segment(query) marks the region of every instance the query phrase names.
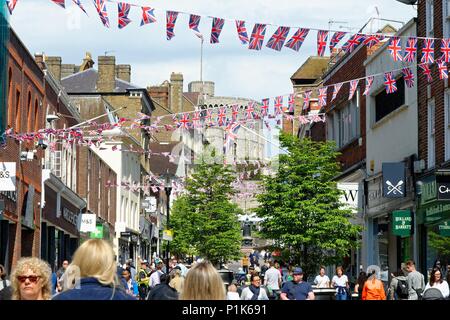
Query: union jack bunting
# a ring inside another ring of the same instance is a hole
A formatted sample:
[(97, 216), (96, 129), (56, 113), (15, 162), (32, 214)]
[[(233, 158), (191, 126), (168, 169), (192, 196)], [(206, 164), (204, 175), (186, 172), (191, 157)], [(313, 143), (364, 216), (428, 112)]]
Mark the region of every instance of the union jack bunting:
[(218, 113), (217, 120), (218, 118), (218, 124), (219, 126), (223, 126), (225, 124), (226, 116), (225, 108), (221, 107), (223, 108), (219, 108)]
[(228, 144), (232, 141), (236, 141), (237, 137), (237, 133), (240, 127), (240, 123), (236, 122), (232, 123), (230, 123), (226, 128), (225, 132), (225, 136), (224, 147), (227, 148)]
[(307, 110), (309, 106), (311, 96), (312, 92), (310, 89), (309, 91), (305, 91), (303, 94), (303, 110)]
[(178, 14), (178, 12), (172, 11), (167, 11), (166, 14), (166, 28), (167, 40), (171, 40), (175, 35), (174, 33), (174, 29)]
[(121, 29), (128, 25), (131, 21), (128, 17), (129, 11), (130, 13), (131, 6), (130, 4), (122, 2), (119, 2), (118, 5), (118, 27)]
[(87, 16), (87, 13), (82, 4), (81, 5), (81, 0), (72, 0), (74, 4), (75, 3)]
[(317, 50), (318, 56), (323, 56), (325, 52), (325, 50), (327, 46), (328, 34), (330, 32), (323, 30), (319, 30), (317, 34)]
[(356, 91), (358, 86), (359, 80), (351, 80), (350, 83), (349, 95), (348, 100), (352, 100), (353, 97)]
[(209, 109), (206, 112), (205, 120), (206, 119), (208, 120), (207, 125), (212, 126), (216, 123), (213, 120), (212, 113), (213, 111)]
[(289, 94), (288, 99), (288, 112), (290, 113), (294, 113), (295, 109), (295, 94)]
[(421, 63), (434, 63), (434, 39), (430, 39), (428, 38), (424, 40), (422, 51), (422, 54)]
[(190, 16), (189, 24), (189, 28), (195, 32), (195, 35), (201, 39), (203, 39), (203, 35), (199, 30), (199, 25), (201, 18), (201, 16), (192, 14)]
[(446, 39), (441, 39), (441, 51), (442, 55), (440, 59), (446, 62), (446, 63), (450, 62), (450, 39), (448, 38)]
[(432, 78), (430, 66), (427, 64), (419, 64), (419, 67), (423, 70), (423, 74), (427, 76), (427, 82), (429, 83), (433, 81), (433, 78)]
[(181, 129), (185, 129), (183, 130), (189, 129), (190, 125), (189, 115), (188, 113), (184, 113), (182, 116), (181, 120), (179, 120)]
[(252, 101), (253, 102), (249, 102), (246, 110), (247, 115), (247, 119), (249, 120), (254, 118), (254, 113), (255, 109), (254, 106), (254, 102)]
[(177, 115), (173, 115), (172, 117), (173, 123), (176, 127), (176, 128), (180, 127), (180, 122), (178, 121), (178, 117)]
[(368, 76), (367, 78), (366, 76), (365, 83), (365, 90), (363, 94), (365, 96), (369, 94), (370, 92), (370, 90), (373, 84), (374, 78), (374, 76)]
[(412, 88), (414, 85), (414, 74), (409, 67), (406, 67), (402, 69), (402, 73), (404, 78), (405, 83), (408, 88)]
[(344, 83), (339, 83), (334, 85), (332, 97), (331, 101), (334, 101), (343, 84)]
[(319, 106), (322, 107), (326, 106), (327, 102), (327, 93), (328, 87), (322, 87), (324, 88), (319, 88), (318, 101)]
[(346, 32), (335, 32), (332, 37), (330, 41), (329, 47), (330, 51), (330, 53), (332, 53), (337, 44), (343, 39), (346, 34)]
[(248, 35), (247, 32), (245, 25), (245, 21), (237, 20), (236, 21), (236, 25), (238, 36), (241, 41), (244, 45), (248, 43), (249, 41)]
[(359, 46), (360, 43), (364, 40), (364, 36), (363, 36), (359, 34), (355, 34), (344, 44), (342, 48), (345, 52), (345, 53), (350, 52), (350, 53), (353, 52), (355, 48)]
[(141, 7), (142, 11), (142, 19), (140, 25), (140, 26), (144, 26), (143, 25), (156, 22), (156, 18), (154, 14), (154, 9), (150, 7)]
[(270, 102), (269, 98), (265, 98), (267, 99), (262, 99), (261, 114), (263, 117), (267, 115), (269, 107), (269, 100)]
[(299, 28), (297, 31), (286, 44), (285, 46), (298, 52), (301, 47), (310, 30), (310, 29)]
[(65, 0), (53, 0), (51, 1), (58, 5), (62, 7), (63, 8), (65, 8)]
[(237, 119), (239, 112), (239, 106), (237, 105), (233, 105), (232, 108), (232, 120), (231, 118), (232, 122), (238, 121), (237, 120)]
[(12, 16), (12, 13), (16, 5), (18, 0), (6, 0), (6, 2), (8, 9), (9, 12)]
[(220, 18), (213, 18), (212, 25), (210, 41), (211, 44), (219, 43), (219, 37), (221, 32), (224, 25), (225, 20)]
[(401, 42), (401, 38), (397, 37), (392, 37), (390, 40), (388, 47), (388, 49), (394, 61), (402, 61), (403, 59), (401, 53), (402, 49)]
[(265, 35), (266, 28), (266, 24), (260, 24), (256, 23), (254, 27), (251, 36), (249, 44), (249, 49), (256, 50), (261, 50)]
[(384, 36), (382, 35), (369, 35), (364, 39), (363, 44), (365, 45), (369, 48), (371, 48), (377, 44), (382, 40), (384, 39)]
[(110, 28), (108, 15), (107, 13), (105, 0), (94, 0), (94, 3), (101, 20), (104, 26)]
[(192, 118), (192, 123), (194, 128), (198, 128), (202, 126), (201, 125), (200, 120), (201, 120), (200, 116), (200, 112), (199, 111), (195, 111), (197, 112), (194, 112), (194, 114)]
[(441, 80), (448, 79), (448, 70), (447, 65), (445, 61), (440, 61), (438, 62), (439, 76)]
[(417, 38), (413, 37), (409, 37), (405, 49), (404, 61), (407, 62), (412, 63), (416, 59), (417, 47)]
[(269, 48), (279, 51), (281, 50), (285, 42), (287, 37), (290, 30), (290, 28), (288, 27), (279, 27), (269, 40), (266, 45)]
[(277, 115), (282, 114), (283, 110), (283, 96), (279, 96), (275, 98), (274, 105), (275, 115)]
[(395, 79), (392, 72), (386, 72), (384, 76), (384, 84), (386, 89), (386, 93), (389, 94), (396, 92), (397, 90), (396, 80)]

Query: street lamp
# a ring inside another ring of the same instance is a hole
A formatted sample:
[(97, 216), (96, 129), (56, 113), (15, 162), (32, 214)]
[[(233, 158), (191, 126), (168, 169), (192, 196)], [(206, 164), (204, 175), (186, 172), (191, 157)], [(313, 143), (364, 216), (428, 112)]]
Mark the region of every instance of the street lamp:
[[(167, 168), (165, 175), (164, 173), (159, 177), (163, 178), (163, 180), (165, 185), (166, 199), (166, 209), (167, 215), (166, 226), (166, 230), (170, 229), (169, 228), (170, 218), (170, 196), (172, 189), (173, 175), (169, 173)], [(166, 266), (167, 274), (169, 271), (169, 261), (170, 257), (169, 253), (170, 249), (170, 242), (171, 241), (167, 240), (166, 251)]]

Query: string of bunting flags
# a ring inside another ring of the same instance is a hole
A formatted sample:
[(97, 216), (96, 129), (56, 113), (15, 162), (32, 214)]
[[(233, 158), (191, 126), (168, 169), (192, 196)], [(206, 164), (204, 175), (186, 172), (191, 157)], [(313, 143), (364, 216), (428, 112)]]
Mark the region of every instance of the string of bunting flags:
[[(440, 49), (446, 63), (450, 62), (450, 38), (399, 36), (376, 33), (360, 33), (354, 34), (336, 30), (327, 30), (309, 27), (280, 26), (269, 23), (255, 23), (251, 33), (247, 33), (246, 21), (235, 19), (227, 19), (211, 16), (205, 16), (212, 19), (210, 35), (210, 44), (216, 44), (220, 42), (220, 36), (226, 21), (234, 22), (239, 41), (252, 50), (261, 50), (266, 36), (267, 26), (278, 27), (267, 42), (265, 47), (278, 51), (285, 47), (298, 52), (311, 30), (317, 31), (317, 56), (324, 56), (327, 46), (331, 53), (343, 39), (348, 36), (348, 40), (339, 48), (346, 53), (354, 51), (358, 46), (363, 45), (370, 48), (384, 41), (389, 41), (389, 50), (394, 61), (413, 62), (417, 53), (418, 39), (423, 39), (421, 63), (434, 63), (434, 53), (435, 41), (440, 41)], [(147, 6), (143, 6), (114, 0), (93, 0), (95, 8), (103, 25), (110, 29), (110, 23), (106, 3), (116, 4), (118, 12), (118, 28), (122, 29), (129, 25), (132, 21), (129, 17), (132, 7), (140, 8), (141, 13), (140, 26), (156, 23), (155, 8)], [(180, 11), (166, 10), (166, 39), (171, 40), (175, 35), (175, 25), (180, 14), (189, 15), (189, 21), (188, 28), (192, 30), (197, 37), (203, 39), (203, 35), (199, 29), (202, 16), (196, 14)], [(11, 15), (15, 8), (18, 0), (5, 0)], [(62, 8), (66, 8), (65, 0), (50, 0)], [(72, 0), (72, 2), (88, 15), (80, 0)], [(406, 47), (402, 51), (402, 40), (406, 41)], [(289, 37), (291, 30), (297, 30)]]

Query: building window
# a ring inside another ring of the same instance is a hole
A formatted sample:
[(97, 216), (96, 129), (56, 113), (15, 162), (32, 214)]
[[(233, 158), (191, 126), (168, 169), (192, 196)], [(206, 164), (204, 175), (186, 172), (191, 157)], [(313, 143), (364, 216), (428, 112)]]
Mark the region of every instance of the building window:
[(9, 126), (13, 126), (13, 101), (12, 103), (13, 95), (12, 76), (12, 70), (10, 67), (8, 74), (8, 110), (7, 108), (8, 116), (8, 121), (7, 125)]
[(39, 129), (40, 128), (39, 123), (39, 108), (38, 99), (35, 99), (34, 108), (34, 130), (36, 133)]
[(375, 122), (377, 122), (386, 116), (405, 104), (405, 88), (403, 76), (396, 81), (397, 85), (397, 90), (395, 93), (387, 94), (385, 90), (381, 91), (375, 98)]
[(18, 89), (16, 92), (16, 105), (15, 112), (16, 110), (15, 117), (15, 132), (18, 133), (19, 133), (21, 129), (20, 124), (21, 120), (20, 99), (20, 92)]
[(359, 126), (360, 128), (359, 120), (359, 99), (356, 97), (359, 95), (355, 95), (355, 97), (350, 101), (346, 102), (340, 109), (335, 111), (331, 114), (326, 117), (328, 117), (327, 126), (327, 139), (335, 141), (338, 148), (341, 148), (353, 141), (355, 139), (359, 137)]
[(434, 99), (430, 99), (428, 103), (428, 136), (428, 168), (433, 168), (435, 165), (435, 103)]
[(450, 0), (444, 0), (443, 2), (442, 0), (443, 9), (442, 7), (443, 13), (443, 32), (444, 38), (449, 38), (450, 36)]
[(427, 37), (434, 37), (434, 0), (426, 0), (426, 33)]

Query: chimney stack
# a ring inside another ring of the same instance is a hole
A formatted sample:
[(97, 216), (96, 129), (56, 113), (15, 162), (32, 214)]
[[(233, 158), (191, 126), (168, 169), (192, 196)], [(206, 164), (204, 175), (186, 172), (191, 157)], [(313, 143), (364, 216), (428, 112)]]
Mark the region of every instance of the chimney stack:
[(46, 63), (48, 69), (52, 74), (56, 80), (60, 81), (61, 79), (61, 64), (62, 60), (61, 57), (53, 56), (55, 57), (46, 57), (45, 60), (45, 65)]
[(131, 82), (131, 65), (125, 64), (120, 64), (122, 65), (117, 65), (116, 72), (116, 76), (117, 78), (127, 82)]
[(45, 69), (44, 58), (42, 53), (35, 53), (35, 60), (41, 70)]
[(183, 93), (183, 74), (181, 73), (172, 73), (170, 79), (170, 105), (171, 111), (175, 112), (176, 113), (185, 111), (183, 109), (182, 101)]
[(116, 74), (115, 67), (115, 56), (98, 56), (98, 68), (97, 91), (100, 92), (114, 92), (115, 86), (115, 78)]

